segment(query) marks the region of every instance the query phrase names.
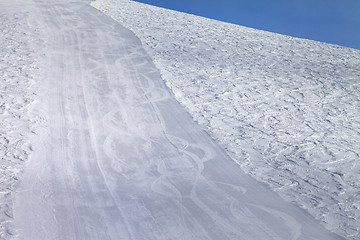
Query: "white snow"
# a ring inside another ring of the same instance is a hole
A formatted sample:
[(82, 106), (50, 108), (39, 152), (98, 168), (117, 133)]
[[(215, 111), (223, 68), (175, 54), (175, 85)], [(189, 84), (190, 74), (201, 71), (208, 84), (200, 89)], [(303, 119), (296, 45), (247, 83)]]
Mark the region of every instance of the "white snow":
[(0, 239), (12, 239), (15, 232), (13, 225), (13, 196), (18, 182), (18, 178), (24, 166), (24, 162), (29, 158), (29, 155), (32, 151), (32, 143), (31, 138), (35, 136), (38, 123), (42, 121), (35, 112), (37, 82), (36, 80), (39, 69), (39, 64), (36, 57), (40, 50), (35, 47), (40, 41), (37, 31), (39, 30), (33, 25), (29, 24), (29, 19), (35, 14), (33, 9), (20, 4), (16, 1), (7, 1), (5, 0), (0, 2), (0, 99), (0, 157), (1, 161), (0, 168)]
[[(0, 239), (47, 240), (120, 240), (197, 240), (201, 239), (224, 240), (236, 239), (257, 240), (282, 239), (287, 240), (344, 239), (325, 228), (306, 211), (284, 200), (269, 188), (245, 174), (240, 168), (280, 193), (282, 197), (305, 208), (328, 228), (349, 239), (357, 239), (359, 235), (359, 51), (250, 29), (128, 1), (102, 0), (91, 4), (111, 15), (117, 22), (89, 5), (88, 0), (1, 0), (0, 5), (0, 158)], [(172, 81), (173, 93), (167, 86)]]
[(41, 74), (38, 78), (38, 100), (37, 109), (46, 121), (41, 127), (34, 145), (34, 151), (28, 163), (15, 194), (14, 215), (15, 237), (29, 240), (53, 239), (100, 240), (105, 239), (160, 240), (189, 240), (208, 239), (217, 240), (244, 239), (248, 240), (289, 239), (343, 239), (324, 228), (306, 212), (282, 199), (276, 194), (245, 174), (193, 120), (183, 107), (177, 102), (161, 78), (160, 73), (144, 50), (140, 41), (133, 33), (89, 5), (80, 1), (39, 0), (35, 2), (43, 42), (37, 46), (45, 52), (41, 59)]
[(297, 204), (309, 212), (329, 229), (349, 239), (360, 239), (360, 51), (313, 41), (295, 38), (221, 22), (125, 0), (98, 0), (91, 4), (133, 31), (141, 40), (149, 56), (153, 58), (155, 63), (167, 85), (172, 81), (174, 95), (179, 102), (186, 107), (191, 116), (225, 149), (227, 154), (240, 165), (243, 170), (260, 181), (267, 184), (284, 198)]

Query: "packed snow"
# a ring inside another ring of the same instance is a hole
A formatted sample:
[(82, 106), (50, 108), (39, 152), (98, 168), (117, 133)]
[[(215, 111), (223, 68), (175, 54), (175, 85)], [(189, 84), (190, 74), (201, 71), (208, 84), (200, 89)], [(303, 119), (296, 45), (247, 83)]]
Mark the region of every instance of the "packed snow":
[[(33, 88), (26, 89), (27, 93), (37, 89), (35, 116), (41, 116), (35, 131), (36, 137), (31, 139), (33, 151), (14, 193), (13, 216), (13, 229), (5, 239), (44, 240), (74, 239), (79, 240), (146, 240), (189, 240), (208, 239), (214, 240), (327, 239), (332, 240), (344, 238), (327, 230), (309, 214), (294, 204), (286, 202), (270, 189), (244, 173), (191, 117), (183, 106), (176, 101), (172, 92), (166, 86), (152, 59), (145, 51), (139, 39), (129, 30), (91, 6), (86, 1), (40, 0), (20, 0), (21, 5), (11, 4), (14, 11), (20, 7), (35, 13), (21, 25), (25, 28), (37, 27), (40, 40), (35, 45), (39, 66)], [(17, 125), (17, 132), (22, 132), (27, 126)]]
[(172, 87), (175, 97), (187, 110), (191, 115), (244, 171), (269, 186), (287, 200), (295, 203), (308, 211), (329, 229), (349, 239), (360, 239), (360, 51), (339, 46), (285, 36), (226, 23), (126, 0), (98, 0), (91, 4), (134, 32), (141, 41), (148, 54), (154, 61), (168, 87)]

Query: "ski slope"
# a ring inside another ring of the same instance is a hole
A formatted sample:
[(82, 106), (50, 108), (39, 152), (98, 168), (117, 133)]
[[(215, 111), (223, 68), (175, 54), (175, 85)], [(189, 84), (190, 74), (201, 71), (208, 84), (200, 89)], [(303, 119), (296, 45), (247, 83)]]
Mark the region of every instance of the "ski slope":
[[(1, 146), (5, 153), (2, 157), (2, 191), (1, 220), (1, 239), (49, 240), (152, 239), (223, 239), (344, 239), (327, 230), (304, 210), (283, 200), (268, 188), (242, 172), (238, 165), (195, 123), (184, 107), (176, 101), (173, 94), (165, 85), (160, 73), (136, 36), (117, 22), (91, 7), (87, 1), (26, 0), (1, 1), (1, 30), (6, 38), (1, 54), (5, 56), (1, 62), (1, 102), (3, 111), (1, 115)], [(17, 173), (24, 168), (22, 175)]]
[(14, 194), (17, 188), (18, 180), (24, 167), (24, 162), (28, 160), (29, 156), (32, 151), (32, 143), (31, 139), (36, 133), (39, 125), (42, 121), (34, 108), (36, 106), (37, 98), (36, 90), (38, 86), (37, 78), (38, 79), (40, 66), (37, 57), (41, 51), (36, 47), (41, 41), (38, 34), (38, 30), (31, 19), (35, 13), (35, 9), (28, 6), (24, 8), (24, 2), (13, 0), (2, 0), (0, 3), (0, 110), (0, 157), (1, 161), (0, 166), (0, 239), (10, 239), (16, 233), (13, 224), (13, 204)]
[(193, 117), (243, 170), (261, 182), (268, 185), (288, 201), (294, 202), (309, 212), (329, 229), (350, 239), (360, 239), (360, 56), (360, 51), (333, 45), (285, 36), (230, 24), (151, 6), (127, 0), (98, 0), (91, 4), (134, 32), (141, 40), (148, 54), (154, 61), (168, 87), (172, 84), (174, 95)]

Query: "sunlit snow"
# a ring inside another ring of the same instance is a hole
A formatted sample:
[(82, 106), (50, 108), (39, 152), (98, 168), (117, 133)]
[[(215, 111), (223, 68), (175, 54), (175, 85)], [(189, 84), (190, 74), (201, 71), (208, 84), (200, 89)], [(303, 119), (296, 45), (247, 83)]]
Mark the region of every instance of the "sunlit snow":
[(37, 79), (39, 67), (36, 57), (38, 53), (34, 50), (40, 40), (35, 27), (29, 25), (29, 20), (32, 14), (30, 8), (22, 9), (15, 0), (11, 2), (12, 6), (7, 5), (8, 1), (1, 1), (0, 6), (0, 93), (0, 204), (0, 239), (10, 239), (14, 233), (14, 229), (12, 225), (13, 215), (13, 199), (18, 183), (18, 178), (24, 166), (24, 161), (28, 160), (29, 156), (33, 149), (30, 138), (35, 136), (35, 132), (41, 119), (35, 114), (34, 105), (37, 99), (36, 90)]
[(293, 201), (307, 210), (328, 228), (350, 239), (360, 239), (360, 51), (328, 44), (285, 36), (217, 21), (125, 0), (96, 1), (92, 4), (130, 29), (140, 38), (149, 55), (155, 57), (155, 62), (168, 86), (172, 83), (175, 96), (179, 102), (185, 106), (192, 116), (226, 151), (244, 170), (258, 180), (267, 184), (289, 201)]
[(256, 30), (150, 6), (126, 0), (104, 0), (92, 2), (85, 0), (2, 0), (0, 4), (0, 214), (0, 239), (33, 240), (65, 239), (88, 240), (164, 240), (235, 239), (258, 240), (359, 239), (360, 213), (360, 162), (360, 118), (360, 51)]

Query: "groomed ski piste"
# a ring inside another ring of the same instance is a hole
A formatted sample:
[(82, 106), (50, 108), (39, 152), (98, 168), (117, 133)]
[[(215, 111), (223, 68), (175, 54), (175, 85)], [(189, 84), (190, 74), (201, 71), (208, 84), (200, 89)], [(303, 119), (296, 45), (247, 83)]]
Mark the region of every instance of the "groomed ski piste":
[(0, 239), (45, 240), (61, 239), (92, 240), (141, 240), (244, 239), (248, 240), (289, 239), (345, 239), (356, 240), (360, 238), (360, 132), (360, 51), (353, 49), (261, 31), (125, 0), (86, 1), (30, 0), (2, 0), (0, 4), (0, 44), (0, 155), (1, 159), (0, 186)]

